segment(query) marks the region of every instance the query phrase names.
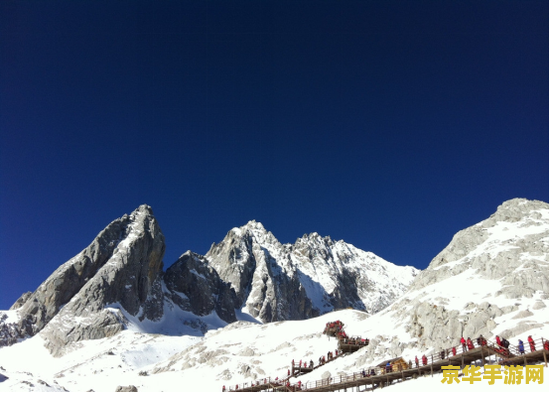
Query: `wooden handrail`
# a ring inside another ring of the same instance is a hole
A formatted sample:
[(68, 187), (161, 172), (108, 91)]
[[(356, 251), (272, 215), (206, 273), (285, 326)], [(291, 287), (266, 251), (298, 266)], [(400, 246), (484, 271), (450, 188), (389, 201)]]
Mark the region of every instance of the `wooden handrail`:
[[(383, 375), (396, 373), (400, 373), (407, 370), (424, 368), (451, 358), (457, 359), (464, 354), (467, 354), (481, 347), (487, 348), (497, 355), (508, 359), (520, 356), (519, 349), (517, 346), (510, 344), (508, 348), (509, 356), (506, 356), (502, 353), (498, 351), (500, 347), (494, 341), (486, 339), (486, 345), (480, 346), (475, 343), (472, 349), (464, 351), (461, 345), (455, 347), (456, 351), (456, 355), (448, 356), (444, 359), (441, 358), (437, 351), (427, 354), (427, 364), (422, 364), (420, 359), (418, 368), (413, 362), (412, 367), (402, 370), (393, 370), (387, 373), (385, 367), (374, 366), (365, 368), (362, 372), (356, 372), (349, 374), (345, 374), (329, 378), (301, 383), (300, 387), (302, 390), (307, 389), (312, 389), (337, 383), (355, 382), (359, 379), (367, 379)], [(292, 391), (296, 391), (298, 387), (297, 383), (286, 385), (287, 380), (291, 377), (285, 376), (284, 378), (277, 380), (277, 386), (284, 386)], [(541, 337), (534, 340), (537, 346), (540, 339), (540, 350), (544, 349), (544, 343), (546, 339)], [(445, 353), (452, 353), (452, 347), (445, 349)], [(271, 378), (267, 378), (267, 384), (273, 384)], [(233, 389), (229, 388), (229, 391), (238, 391), (243, 389)], [(527, 354), (528, 343), (524, 344)], [(331, 360), (343, 355), (342, 352)], [(489, 353), (480, 355), (484, 357), (489, 355)], [(374, 375), (369, 372), (374, 369)], [(315, 369), (322, 365), (318, 365)], [(337, 377), (338, 382), (335, 382)]]

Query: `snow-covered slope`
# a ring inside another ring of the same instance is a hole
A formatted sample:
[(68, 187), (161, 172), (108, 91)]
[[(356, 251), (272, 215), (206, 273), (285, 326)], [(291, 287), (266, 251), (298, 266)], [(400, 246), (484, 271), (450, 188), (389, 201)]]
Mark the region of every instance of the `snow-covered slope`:
[(298, 239), (295, 244), (289, 247), (289, 257), (295, 266), (308, 295), (314, 306), (323, 312), (349, 307), (371, 313), (376, 313), (391, 304), (410, 284), (419, 271), (412, 266), (398, 266), (383, 259), (370, 252), (363, 251), (341, 240), (336, 242), (332, 241), (329, 237), (321, 237), (316, 232)]
[(308, 318), (337, 309), (350, 307), (372, 313), (377, 312), (390, 304), (396, 298), (403, 293), (419, 271), (411, 266), (396, 266), (369, 252), (362, 251), (342, 240), (335, 242), (329, 237), (322, 237), (316, 233), (305, 235), (293, 244), (282, 244), (258, 222), (251, 221), (244, 226), (232, 229), (220, 243), (213, 245), (205, 257), (224, 281), (231, 283), (244, 311), (265, 322), (280, 320)]
[[(359, 335), (370, 329), (378, 331), (393, 329), (390, 323), (373, 326), (373, 319), (364, 312), (352, 310), (341, 310), (307, 320), (297, 321), (284, 321), (265, 324), (257, 324), (238, 321), (224, 328), (208, 332), (204, 338), (186, 336), (180, 337), (145, 334), (126, 330), (113, 337), (73, 344), (74, 348), (61, 358), (54, 358), (45, 350), (40, 336), (36, 336), (16, 345), (0, 349), (0, 374), (8, 378), (0, 383), (0, 391), (90, 391), (114, 391), (117, 386), (135, 386), (139, 391), (192, 392), (220, 392), (223, 386), (230, 387), (239, 386), (267, 378), (285, 378), (293, 360), (313, 360), (316, 365), (319, 357), (337, 348), (336, 340), (321, 334), (326, 322), (342, 320), (349, 335)], [(389, 358), (382, 350), (378, 357), (368, 362), (363, 361), (368, 348), (340, 358), (321, 367), (309, 374), (291, 379), (294, 384), (299, 380), (303, 383), (361, 371)], [(473, 385), (446, 386), (441, 384), (441, 374), (384, 388), (384, 391), (445, 391), (451, 389), (456, 392), (489, 391), (518, 391), (519, 386), (508, 387), (502, 384), (490, 386), (485, 382)], [(545, 377), (545, 384), (529, 384), (529, 391), (546, 392), (550, 385)], [(416, 349), (403, 354), (407, 361), (422, 353)]]
[[(456, 234), (450, 243), (415, 280), (407, 291), (388, 307), (375, 314), (354, 310), (339, 310), (305, 320), (259, 323), (240, 321), (227, 325), (213, 314), (201, 318), (210, 329), (204, 337), (185, 335), (179, 337), (142, 333), (152, 329), (148, 321), (126, 315), (130, 328), (111, 337), (68, 344), (65, 356), (56, 359), (43, 348), (44, 338), (38, 335), (9, 347), (0, 347), (0, 391), (56, 390), (111, 391), (119, 385), (135, 385), (139, 391), (220, 391), (222, 386), (232, 386), (265, 378), (285, 377), (292, 359), (318, 362), (319, 357), (336, 348), (336, 341), (321, 334), (326, 323), (335, 320), (343, 320), (347, 334), (371, 338), (369, 346), (338, 359), (300, 378), (304, 382), (359, 371), (396, 356), (403, 356), (406, 360), (456, 345), (462, 335), (474, 338), (481, 334), (490, 339), (499, 334), (515, 345), (518, 338), (550, 336), (548, 306), (548, 203), (516, 199), (503, 203), (491, 217)], [(458, 391), (517, 390), (518, 386), (489, 386), (485, 384), (451, 386), (442, 385), (438, 376), (408, 382), (384, 389), (392, 391), (419, 389), (426, 391)], [(290, 251), (284, 265), (277, 263), (281, 270), (303, 265), (316, 256), (306, 252), (300, 258)], [(180, 319), (164, 319), (154, 322), (156, 327), (165, 326), (171, 330), (186, 318), (183, 314)], [(234, 261), (246, 268), (250, 254), (234, 254)], [(533, 391), (548, 391), (547, 377), (544, 384), (531, 384), (528, 388)], [(245, 252), (262, 250), (251, 243)], [(293, 245), (281, 245), (282, 249), (293, 249)], [(337, 247), (331, 245), (331, 252), (338, 254)], [(316, 246), (319, 257), (323, 248)], [(6, 316), (13, 318), (12, 311)]]
[[(502, 336), (517, 344), (516, 338), (529, 332), (539, 337), (549, 337), (548, 291), (549, 271), (548, 252), (549, 234), (548, 203), (515, 199), (503, 203), (491, 217), (456, 234), (449, 245), (433, 259), (428, 268), (419, 274), (406, 293), (385, 310), (369, 319), (373, 324), (363, 333), (375, 339), (374, 344), (369, 347), (360, 363), (368, 362), (384, 353), (390, 356), (408, 354), (412, 351), (431, 352), (456, 345), (456, 340), (462, 336), (475, 338), (482, 334), (486, 337)], [(375, 326), (394, 326), (386, 331), (380, 330)]]

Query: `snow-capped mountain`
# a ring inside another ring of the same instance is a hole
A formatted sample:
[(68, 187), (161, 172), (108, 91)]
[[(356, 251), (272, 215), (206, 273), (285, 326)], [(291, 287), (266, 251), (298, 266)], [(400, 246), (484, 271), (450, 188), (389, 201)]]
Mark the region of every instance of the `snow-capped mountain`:
[[(429, 267), (418, 275), (408, 290), (391, 305), (374, 315), (354, 310), (337, 311), (303, 321), (292, 321), (261, 325), (238, 322), (218, 331), (208, 333), (205, 339), (149, 369), (151, 373), (171, 378), (176, 374), (190, 377), (194, 374), (211, 375), (221, 384), (231, 386), (268, 377), (284, 377), (291, 359), (315, 359), (336, 347), (336, 340), (328, 340), (321, 333), (326, 321), (343, 320), (347, 334), (371, 338), (367, 347), (297, 378), (292, 378), (290, 382), (319, 380), (362, 370), (399, 355), (410, 361), (424, 354), (438, 354), (441, 349), (457, 346), (461, 336), (476, 338), (481, 334), (490, 339), (499, 334), (515, 344), (519, 338), (525, 339), (529, 334), (547, 339), (550, 335), (548, 307), (548, 258), (549, 228), (548, 203), (515, 199), (503, 203), (491, 217), (456, 234), (448, 246), (433, 259)], [(434, 378), (431, 387), (422, 386), (421, 390), (441, 391), (440, 378)], [(408, 381), (401, 390), (408, 391), (410, 385)], [(537, 386), (540, 392), (548, 387)], [(198, 383), (194, 388), (202, 389)]]
[[(306, 382), (359, 371), (393, 357), (402, 356), (406, 360), (456, 345), (461, 336), (477, 337), (480, 333), (491, 340), (497, 333), (515, 344), (518, 338), (550, 336), (548, 308), (548, 203), (515, 199), (503, 203), (491, 217), (457, 233), (448, 246), (433, 259), (429, 267), (418, 275), (407, 291), (386, 308), (376, 314), (355, 310), (339, 310), (304, 320), (264, 323), (239, 321), (226, 325), (212, 312), (201, 320), (211, 328), (204, 336), (192, 335), (192, 328), (181, 337), (146, 334), (142, 332), (146, 323), (170, 325), (186, 315), (197, 316), (178, 307), (168, 311), (178, 302), (192, 302), (195, 295), (182, 292), (193, 285), (191, 279), (181, 282), (163, 283), (163, 292), (179, 293), (180, 301), (164, 295), (164, 315), (156, 323), (125, 313), (128, 329), (110, 337), (65, 344), (65, 356), (54, 358), (44, 347), (47, 337), (40, 334), (0, 350), (0, 391), (35, 390), (114, 390), (117, 385), (134, 385), (141, 391), (220, 391), (222, 386), (232, 386), (264, 378), (286, 377), (291, 359), (315, 360), (336, 348), (336, 340), (322, 335), (324, 324), (336, 320), (344, 321), (347, 334), (371, 338), (368, 346), (292, 380)], [(296, 274), (305, 274), (303, 264), (315, 259), (314, 252), (309, 256), (306, 246), (301, 263), (291, 250), (297, 245), (277, 245), (270, 236), (258, 231), (271, 241), (249, 239), (253, 251), (265, 249), (276, 256), (289, 255), (286, 260), (271, 263)], [(211, 248), (220, 252), (202, 257), (189, 252), (172, 274), (177, 277), (176, 270), (187, 269), (197, 279), (215, 282), (226, 273), (214, 270), (207, 257), (213, 258), (232, 248), (223, 242)], [(440, 377), (404, 382), (401, 390), (441, 391)], [(240, 261), (244, 273), (252, 257), (260, 266), (264, 255), (237, 254), (236, 248), (233, 254), (235, 263)], [(485, 382), (481, 385), (454, 386), (454, 391), (482, 391), (491, 387)], [(239, 292), (230, 280), (213, 292), (219, 296), (231, 286), (236, 298)], [(235, 244), (239, 244), (246, 226), (230, 231)], [(544, 384), (529, 385), (529, 391), (548, 391), (547, 377)], [(248, 299), (255, 288), (253, 284), (248, 291), (244, 288), (242, 300)], [(205, 303), (196, 313), (206, 312), (211, 306)], [(318, 244), (313, 247), (320, 258), (322, 248)], [(13, 310), (4, 315), (13, 322)], [(282, 249), (289, 254), (275, 254)], [(235, 279), (241, 276), (236, 268)], [(393, 391), (394, 385), (383, 389)], [(247, 273), (254, 278), (255, 271)], [(241, 289), (247, 286), (244, 280)]]
[(342, 240), (335, 242), (329, 237), (322, 237), (316, 233), (305, 235), (293, 244), (282, 244), (258, 222), (251, 221), (244, 226), (232, 229), (219, 244), (214, 244), (205, 256), (224, 281), (231, 283), (244, 311), (265, 322), (292, 319), (301, 319), (348, 307), (375, 313), (387, 306), (406, 289), (418, 272), (414, 267), (393, 265), (372, 253), (360, 250)]
[[(367, 362), (385, 353), (390, 356), (410, 353), (412, 349), (425, 352), (435, 351), (455, 345), (461, 336), (474, 338), (482, 334), (486, 337), (500, 336), (512, 339), (530, 332), (539, 337), (549, 337), (548, 297), (549, 267), (549, 220), (547, 203), (522, 199), (513, 199), (502, 204), (493, 215), (477, 224), (458, 232), (447, 247), (434, 258), (426, 270), (422, 271), (410, 286), (407, 292), (386, 309), (371, 318), (372, 326), (365, 330), (365, 334), (375, 339), (365, 352), (362, 362)], [(382, 332), (373, 326), (394, 326), (390, 331)]]
[[(46, 343), (51, 350), (57, 354), (68, 342), (112, 336), (125, 328), (125, 323), (120, 308), (128, 315), (139, 319), (158, 320), (162, 316), (163, 304), (160, 275), (163, 267), (162, 259), (165, 251), (164, 237), (148, 206), (142, 205), (130, 215), (125, 215), (109, 224), (86, 249), (62, 265), (55, 271), (30, 295), (26, 294), (16, 302), (12, 308), (11, 323), (0, 326), (1, 338), (4, 344), (9, 344), (20, 338), (34, 335), (40, 331), (47, 338)], [(108, 307), (116, 303), (117, 307)]]
[(200, 335), (209, 330), (240, 319), (253, 320), (252, 316), (263, 322), (307, 318), (339, 308), (351, 307), (375, 312), (387, 305), (406, 288), (418, 270), (411, 267), (399, 267), (341, 241), (336, 243), (315, 233), (297, 240), (296, 245), (283, 245), (259, 223), (252, 221), (240, 228), (233, 228), (221, 243), (214, 245), (205, 257), (188, 250), (164, 273), (162, 260), (165, 249), (164, 237), (150, 207), (143, 204), (132, 213), (110, 223), (87, 248), (55, 270), (33, 294), (27, 293), (17, 300), (9, 312), (0, 312), (0, 345), (10, 345), (23, 338), (41, 334), (50, 350), (60, 356), (69, 342), (108, 337), (130, 327), (149, 333), (181, 334), (185, 332)]

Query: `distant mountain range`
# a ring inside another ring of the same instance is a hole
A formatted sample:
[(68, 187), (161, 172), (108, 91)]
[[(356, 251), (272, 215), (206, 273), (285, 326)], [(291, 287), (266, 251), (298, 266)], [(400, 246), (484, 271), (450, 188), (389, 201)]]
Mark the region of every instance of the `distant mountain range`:
[(282, 244), (258, 222), (252, 221), (239, 228), (233, 228), (220, 243), (214, 244), (205, 256), (188, 251), (164, 272), (162, 259), (165, 251), (164, 237), (150, 207), (144, 204), (133, 212), (111, 222), (92, 242), (88, 247), (55, 270), (34, 292), (22, 295), (8, 312), (0, 315), (0, 345), (9, 345), (22, 338), (31, 337), (40, 332), (47, 338), (47, 346), (53, 353), (61, 354), (65, 345), (71, 342), (112, 336), (127, 327), (130, 321), (137, 321), (143, 331), (182, 334), (194, 329), (194, 334), (202, 334), (212, 327), (242, 319), (263, 322), (306, 319), (338, 309), (350, 308), (376, 313), (389, 305), (406, 290), (419, 271), (413, 267), (394, 265), (371, 253), (360, 250), (349, 244), (313, 233), (298, 239), (295, 244)]

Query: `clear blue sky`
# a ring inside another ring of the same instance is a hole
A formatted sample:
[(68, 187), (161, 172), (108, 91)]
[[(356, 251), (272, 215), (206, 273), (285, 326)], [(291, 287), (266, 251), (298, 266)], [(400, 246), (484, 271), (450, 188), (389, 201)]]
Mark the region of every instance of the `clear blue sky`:
[(0, 309), (7, 309), (23, 291), (33, 291), (56, 268), (86, 247), (108, 223), (144, 203), (151, 205), (166, 238), (165, 268), (188, 249), (203, 254), (232, 228), (255, 218), (285, 244), (311, 231), (344, 240), (396, 264), (425, 268), (456, 232), (489, 217), (504, 200), (519, 197), (548, 201), (548, 106), (548, 1), (87, 1), (2, 1), (0, 8)]

